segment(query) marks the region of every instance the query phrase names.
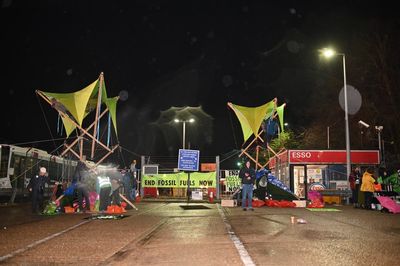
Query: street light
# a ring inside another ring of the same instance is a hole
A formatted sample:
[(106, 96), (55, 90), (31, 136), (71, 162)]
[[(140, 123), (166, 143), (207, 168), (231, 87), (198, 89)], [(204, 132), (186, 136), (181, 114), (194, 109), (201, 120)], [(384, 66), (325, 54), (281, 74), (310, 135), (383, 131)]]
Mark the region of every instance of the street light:
[(345, 58), (345, 54), (343, 53), (338, 53), (333, 50), (329, 48), (323, 48), (321, 51), (323, 56), (327, 58), (333, 57), (333, 56), (337, 55), (341, 55), (343, 60), (343, 67), (344, 87), (344, 95), (345, 115), (345, 127), (346, 133), (346, 157), (347, 173), (347, 177), (350, 176), (351, 170), (350, 146), (349, 128), (348, 115), (348, 107), (347, 90), (346, 75)]
[(196, 119), (192, 118), (188, 120), (184, 120), (174, 119), (175, 123), (183, 123), (183, 134), (182, 132), (183, 138), (183, 149), (185, 149), (185, 138), (186, 124), (187, 122), (192, 123), (196, 122), (195, 121), (195, 120)]
[(383, 126), (375, 126), (375, 128), (378, 133), (378, 139), (379, 155), (379, 156), (380, 161), (381, 165), (383, 160), (383, 166), (385, 166), (384, 155), (382, 151), (382, 148), (381, 133), (383, 129)]

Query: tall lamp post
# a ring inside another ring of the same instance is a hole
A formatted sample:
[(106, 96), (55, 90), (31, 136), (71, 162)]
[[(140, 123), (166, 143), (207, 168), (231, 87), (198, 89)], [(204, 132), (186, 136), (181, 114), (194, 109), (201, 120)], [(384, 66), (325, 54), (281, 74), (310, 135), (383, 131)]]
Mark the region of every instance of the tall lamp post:
[(343, 67), (344, 87), (344, 95), (345, 115), (345, 124), (346, 144), (346, 159), (347, 173), (347, 177), (350, 175), (351, 171), (351, 166), (350, 145), (349, 127), (348, 116), (348, 106), (347, 89), (346, 76), (345, 55), (344, 53), (338, 53), (333, 50), (328, 48), (325, 48), (321, 50), (323, 56), (327, 58), (333, 57), (333, 56), (337, 55), (341, 55), (343, 60)]
[(195, 121), (195, 120), (196, 119), (192, 118), (188, 120), (184, 120), (174, 119), (175, 123), (183, 123), (183, 132), (182, 134), (183, 138), (183, 142), (182, 146), (184, 150), (185, 148), (185, 140), (186, 128), (186, 124), (187, 122), (192, 123), (196, 122)]
[(382, 133), (383, 127), (384, 126), (375, 126), (375, 128), (378, 133), (378, 143), (379, 153), (379, 157), (381, 165), (383, 165), (385, 168), (384, 152), (382, 148), (381, 131)]

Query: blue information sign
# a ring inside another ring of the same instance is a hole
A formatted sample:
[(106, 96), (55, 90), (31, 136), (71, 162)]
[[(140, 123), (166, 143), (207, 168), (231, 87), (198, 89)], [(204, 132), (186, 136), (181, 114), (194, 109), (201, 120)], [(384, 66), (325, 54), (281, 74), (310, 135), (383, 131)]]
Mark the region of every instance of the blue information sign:
[(179, 170), (188, 171), (198, 171), (199, 167), (199, 150), (198, 150), (179, 149), (178, 164), (178, 168)]

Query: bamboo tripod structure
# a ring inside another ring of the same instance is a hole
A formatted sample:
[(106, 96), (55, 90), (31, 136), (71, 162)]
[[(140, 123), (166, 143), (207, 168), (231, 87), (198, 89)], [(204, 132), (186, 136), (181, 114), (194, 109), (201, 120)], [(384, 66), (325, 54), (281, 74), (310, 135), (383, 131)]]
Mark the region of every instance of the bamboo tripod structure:
[[(56, 108), (51, 99), (46, 96), (45, 94), (38, 90), (36, 90), (36, 93), (55, 109), (62, 118), (67, 119), (78, 129), (80, 133), (74, 141), (69, 144), (66, 143), (64, 144), (65, 148), (61, 154), (63, 156), (70, 152), (81, 161), (84, 162), (83, 155), (83, 140), (86, 135), (91, 141), (91, 158), (94, 158), (96, 144), (108, 152), (94, 164), (96, 165), (89, 167), (94, 169), (118, 148), (120, 144), (117, 144), (110, 148), (102, 142), (96, 138), (98, 132), (98, 128), (97, 126), (100, 120), (109, 110), (108, 107), (100, 113), (101, 102), (102, 96), (102, 91), (104, 80), (104, 75), (101, 71), (99, 78), (99, 86), (97, 94), (97, 98), (96, 113), (94, 121), (87, 127), (85, 128), (79, 125), (71, 115), (61, 108)], [(79, 153), (74, 150), (76, 146)], [(89, 132), (93, 129), (93, 133)]]

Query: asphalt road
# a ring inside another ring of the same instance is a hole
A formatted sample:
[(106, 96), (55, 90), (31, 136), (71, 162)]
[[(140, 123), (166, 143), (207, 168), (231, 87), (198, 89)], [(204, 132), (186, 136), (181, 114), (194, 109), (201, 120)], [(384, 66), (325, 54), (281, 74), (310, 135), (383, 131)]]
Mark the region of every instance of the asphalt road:
[[(334, 212), (313, 212), (303, 208), (274, 208), (266, 207), (256, 208), (254, 212), (244, 212), (239, 207), (225, 208), (217, 204), (197, 203), (188, 204), (202, 209), (184, 209), (187, 203), (156, 203), (142, 202), (138, 205), (139, 211), (129, 210), (125, 218), (117, 220), (93, 220), (90, 214), (62, 214), (54, 216), (40, 216), (30, 214), (29, 205), (23, 205), (0, 207), (0, 265), (69, 265), (73, 264), (92, 265), (276, 265), (398, 265), (400, 258), (400, 215), (356, 209), (349, 206), (327, 206), (339, 210)], [(308, 222), (304, 224), (291, 224), (291, 216), (304, 219)]]

